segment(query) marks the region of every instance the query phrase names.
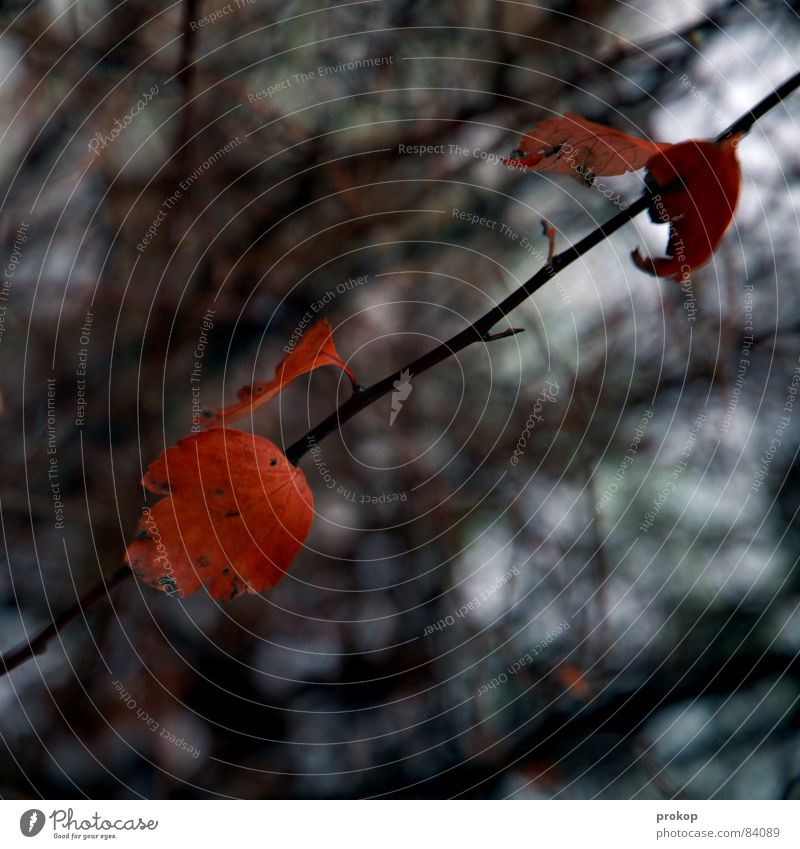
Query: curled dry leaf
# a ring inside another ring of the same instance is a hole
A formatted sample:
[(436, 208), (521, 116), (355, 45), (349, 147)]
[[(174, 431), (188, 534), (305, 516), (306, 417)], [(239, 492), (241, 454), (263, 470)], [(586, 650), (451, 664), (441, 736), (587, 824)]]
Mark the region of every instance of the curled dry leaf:
[(567, 114), (563, 116), (550, 118), (540, 123), (524, 136), (515, 157), (503, 158), (503, 163), (515, 168), (527, 168), (538, 171), (569, 174), (588, 181), (597, 176), (613, 176), (640, 169), (655, 155), (670, 148), (671, 144), (649, 141), (594, 122), (575, 114)]
[(685, 282), (692, 270), (706, 263), (712, 256), (732, 221), (740, 192), (741, 172), (735, 150), (741, 135), (720, 142), (706, 141), (687, 141), (673, 146), (648, 161), (648, 183), (656, 193), (650, 206), (651, 221), (671, 223), (665, 257), (643, 257), (637, 248), (631, 255), (637, 267), (650, 274)]
[(202, 423), (208, 427), (233, 423), (247, 417), (281, 392), (284, 387), (301, 375), (324, 366), (335, 366), (345, 371), (354, 388), (357, 383), (354, 375), (338, 354), (333, 341), (332, 329), (327, 319), (321, 319), (308, 329), (298, 344), (278, 365), (273, 379), (240, 388), (237, 394), (239, 399), (238, 403), (216, 411), (204, 411)]
[(142, 514), (135, 539), (127, 549), (126, 560), (140, 580), (167, 593), (188, 596), (204, 586), (214, 599), (232, 599), (244, 592), (262, 592), (280, 581), (298, 552), (313, 522), (313, 499), (303, 473), (289, 463), (281, 451), (267, 439), (236, 430), (215, 428), (186, 437), (167, 450), (150, 466), (142, 482), (149, 491), (167, 496)]
[(688, 141), (676, 144), (647, 141), (596, 123), (574, 114), (546, 119), (524, 136), (515, 158), (507, 158), (502, 161), (511, 167), (570, 174), (590, 182), (596, 176), (614, 176), (647, 166), (649, 187), (656, 192), (650, 207), (651, 221), (671, 224), (665, 258), (642, 257), (638, 249), (631, 253), (636, 266), (647, 273), (684, 282), (693, 270), (711, 258), (732, 221), (740, 189), (741, 176), (735, 148), (741, 136), (735, 136), (721, 142), (707, 141)]

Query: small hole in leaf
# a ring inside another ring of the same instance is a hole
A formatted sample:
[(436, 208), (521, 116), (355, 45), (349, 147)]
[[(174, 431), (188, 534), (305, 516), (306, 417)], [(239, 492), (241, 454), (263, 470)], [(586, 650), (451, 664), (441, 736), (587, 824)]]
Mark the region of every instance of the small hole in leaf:
[(272, 458), (270, 461), (270, 466), (276, 466), (278, 462), (276, 458)]

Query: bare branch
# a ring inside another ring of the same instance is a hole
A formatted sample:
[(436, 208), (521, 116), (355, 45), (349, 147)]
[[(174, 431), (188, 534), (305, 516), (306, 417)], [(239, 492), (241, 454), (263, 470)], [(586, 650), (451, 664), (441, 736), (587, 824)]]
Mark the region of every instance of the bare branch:
[(106, 597), (115, 586), (134, 573), (127, 565), (114, 572), (80, 597), (71, 607), (56, 616), (51, 623), (42, 628), (32, 637), (0, 656), (0, 677), (6, 675), (13, 669), (35, 656), (43, 653), (52, 638), (73, 621), (83, 615), (85, 610), (100, 599)]
[[(550, 261), (526, 282), (496, 306), (468, 327), (415, 361), (369, 387), (358, 387), (352, 396), (320, 424), (288, 448), (285, 455), (295, 466), (312, 446), (341, 427), (349, 419), (391, 391), (404, 371), (413, 378), (474, 343), (494, 341), (519, 333), (519, 329), (511, 328), (492, 334), (492, 328), (557, 274), (615, 232), (649, 206), (651, 196), (646, 192), (641, 198), (566, 250), (552, 257)], [(71, 607), (59, 615), (32, 637), (0, 657), (0, 677), (36, 655), (44, 652), (50, 640), (98, 600), (107, 596), (111, 589), (133, 574), (128, 566), (123, 566), (87, 592)], [(733, 135), (747, 133), (759, 119), (800, 86), (800, 71), (761, 101), (717, 137), (717, 142)], [(187, 37), (184, 45), (185, 55), (191, 54), (191, 40)], [(193, 13), (194, 4), (186, 3), (187, 21)]]
[[(500, 303), (468, 327), (426, 354), (378, 382), (353, 395), (333, 413), (286, 450), (287, 457), (295, 466), (310, 448), (338, 429), (351, 418), (391, 391), (395, 383), (405, 371), (411, 377), (418, 375), (474, 343), (486, 340), (492, 328), (557, 274), (622, 227), (650, 205), (649, 190), (634, 203), (597, 228), (574, 245), (556, 255), (541, 269)], [(717, 141), (749, 131), (757, 120), (777, 105), (800, 85), (800, 71), (767, 96), (717, 137)]]

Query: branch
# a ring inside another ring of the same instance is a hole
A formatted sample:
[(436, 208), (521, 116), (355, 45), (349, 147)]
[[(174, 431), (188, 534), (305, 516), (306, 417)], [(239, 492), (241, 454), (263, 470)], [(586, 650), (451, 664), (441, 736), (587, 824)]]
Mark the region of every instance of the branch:
[(55, 617), (51, 623), (41, 629), (31, 638), (24, 641), (0, 657), (0, 677), (7, 674), (13, 669), (36, 655), (44, 653), (50, 640), (69, 624), (83, 614), (85, 610), (101, 598), (105, 597), (111, 589), (133, 574), (131, 569), (126, 565), (103, 579), (81, 597), (69, 608)]
[[(286, 456), (294, 466), (317, 443), (338, 429), (351, 418), (393, 390), (394, 384), (405, 372), (410, 378), (418, 375), (474, 343), (490, 341), (498, 336), (490, 336), (489, 330), (557, 274), (611, 235), (649, 206), (651, 193), (647, 191), (638, 200), (575, 244), (559, 254), (501, 302), (472, 324), (426, 354), (369, 387), (361, 389), (344, 402), (338, 409), (286, 450)], [(719, 142), (733, 135), (747, 133), (759, 119), (800, 86), (800, 71), (786, 81), (731, 125), (715, 139)]]
[(646, 194), (633, 204), (596, 229), (577, 243), (556, 256), (521, 286), (475, 322), (426, 354), (380, 381), (354, 394), (333, 413), (286, 450), (286, 456), (295, 466), (307, 451), (351, 418), (391, 391), (403, 372), (407, 372), (409, 378), (418, 375), (474, 343), (491, 341), (489, 332), (496, 324), (557, 274), (647, 208), (650, 194)]
[[(415, 377), (477, 341), (485, 343), (506, 337), (520, 331), (511, 328), (492, 334), (491, 329), (554, 276), (607, 238), (648, 207), (651, 195), (647, 191), (640, 199), (558, 255), (500, 303), (464, 330), (408, 365), (369, 387), (358, 390), (332, 414), (286, 450), (287, 457), (295, 466), (313, 445), (338, 429), (351, 418), (391, 391), (403, 372)], [(34, 656), (43, 653), (50, 640), (114, 587), (133, 573), (128, 566), (123, 566), (87, 592), (70, 608), (57, 616), (34, 636), (0, 657), (0, 677)], [(732, 135), (747, 133), (759, 119), (800, 86), (799, 71), (761, 101), (716, 138), (720, 141)], [(192, 41), (187, 38), (185, 49), (190, 53)], [(187, 19), (191, 12), (192, 4), (187, 2), (186, 11)]]
[(717, 137), (717, 142), (734, 135), (748, 133), (756, 122), (768, 112), (780, 103), (800, 85), (800, 71), (788, 79), (781, 85), (759, 102), (754, 108), (743, 115)]

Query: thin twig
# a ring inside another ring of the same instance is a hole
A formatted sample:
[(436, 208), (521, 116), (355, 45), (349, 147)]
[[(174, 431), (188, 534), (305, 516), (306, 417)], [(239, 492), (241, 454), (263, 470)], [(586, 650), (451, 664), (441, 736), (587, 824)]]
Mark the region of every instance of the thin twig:
[[(312, 446), (341, 427), (345, 422), (392, 390), (395, 382), (406, 370), (409, 376), (418, 375), (474, 343), (494, 341), (519, 331), (512, 329), (491, 334), (492, 328), (558, 273), (611, 235), (650, 205), (650, 195), (646, 192), (641, 198), (569, 248), (553, 257), (551, 261), (500, 303), (464, 330), (407, 366), (367, 388), (361, 388), (320, 424), (287, 449), (286, 456), (295, 466)], [(49, 641), (99, 599), (105, 597), (112, 588), (132, 574), (128, 566), (124, 566), (105, 578), (83, 596), (70, 608), (57, 616), (34, 636), (0, 657), (0, 677), (30, 658), (44, 651)], [(800, 71), (777, 88), (717, 137), (718, 142), (733, 135), (747, 133), (760, 118), (800, 86)]]
[(596, 229), (577, 243), (556, 256), (528, 280), (478, 320), (426, 354), (383, 379), (353, 395), (334, 412), (303, 437), (288, 448), (285, 453), (290, 462), (296, 465), (306, 452), (322, 439), (339, 429), (344, 423), (382, 397), (392, 391), (395, 381), (400, 379), (402, 373), (407, 372), (410, 378), (418, 375), (474, 343), (487, 341), (493, 327), (558, 273), (624, 225), (633, 217), (647, 208), (650, 196), (646, 195)]
[(98, 600), (107, 596), (111, 589), (133, 574), (130, 568), (126, 565), (102, 580), (77, 600), (71, 607), (59, 614), (47, 625), (41, 629), (32, 637), (27, 639), (0, 657), (0, 678), (24, 662), (45, 651), (50, 640), (66, 626), (83, 615), (84, 611)]
[(717, 141), (721, 141), (731, 136), (739, 134), (745, 134), (750, 131), (756, 122), (768, 112), (780, 103), (800, 86), (800, 72), (797, 72), (762, 100), (751, 110), (739, 118), (717, 137)]
[[(333, 413), (286, 450), (286, 456), (295, 466), (305, 454), (321, 440), (338, 430), (351, 418), (393, 390), (394, 384), (405, 372), (409, 378), (419, 375), (474, 343), (488, 341), (492, 328), (557, 274), (622, 227), (638, 214), (649, 207), (651, 194), (647, 191), (642, 197), (572, 246), (554, 256), (552, 260), (500, 303), (472, 324), (426, 354), (374, 384), (355, 393)], [(797, 72), (719, 135), (715, 141), (721, 141), (734, 135), (747, 133), (759, 118), (773, 108), (800, 85), (800, 72)]]

